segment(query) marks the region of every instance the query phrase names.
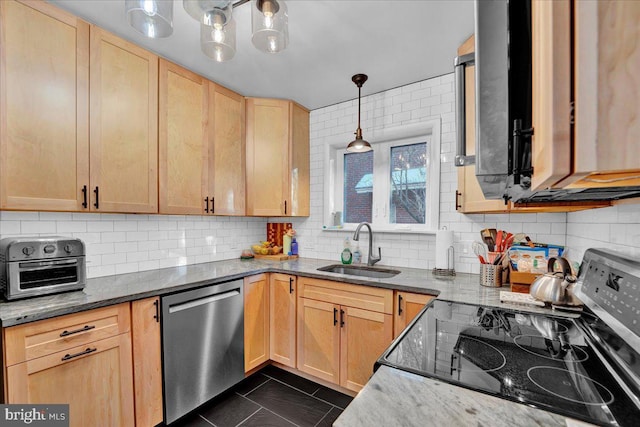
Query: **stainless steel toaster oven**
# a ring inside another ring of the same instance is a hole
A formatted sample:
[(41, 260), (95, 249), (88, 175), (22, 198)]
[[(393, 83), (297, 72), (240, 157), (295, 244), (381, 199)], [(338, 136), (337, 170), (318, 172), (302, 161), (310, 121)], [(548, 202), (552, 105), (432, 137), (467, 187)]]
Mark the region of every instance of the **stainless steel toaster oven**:
[(0, 240), (0, 289), (7, 300), (11, 300), (83, 289), (86, 283), (85, 244), (80, 239), (55, 236), (52, 237), (31, 237), (7, 238)]

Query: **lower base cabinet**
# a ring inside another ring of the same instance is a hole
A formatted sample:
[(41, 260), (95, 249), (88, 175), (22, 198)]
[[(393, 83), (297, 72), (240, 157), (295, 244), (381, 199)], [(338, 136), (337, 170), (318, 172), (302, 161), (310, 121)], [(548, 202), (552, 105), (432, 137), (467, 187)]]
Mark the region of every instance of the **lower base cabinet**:
[(296, 368), (296, 325), (297, 277), (290, 275), (278, 273), (271, 273), (270, 277), (269, 290), (270, 294), (269, 298), (270, 350), (270, 359), (289, 367)]
[(401, 291), (394, 291), (394, 299), (395, 303), (394, 308), (394, 340), (421, 311), (425, 305), (435, 298), (434, 296), (430, 295), (413, 293)]
[(297, 369), (304, 372), (354, 391), (360, 391), (373, 373), (373, 367), (376, 360), (389, 345), (393, 338), (392, 291), (388, 290), (321, 280), (298, 277), (299, 296), (298, 305), (298, 358)]
[(121, 426), (134, 426), (134, 397), (129, 303), (117, 305), (35, 322), (3, 329), (3, 352), (6, 365), (5, 403), (58, 404), (69, 404), (69, 422), (72, 427), (82, 427), (90, 425)]
[(259, 274), (244, 278), (244, 341), (245, 373), (250, 371), (263, 363), (268, 361), (270, 352), (269, 321), (269, 274)]
[(155, 426), (163, 421), (162, 371), (161, 348), (160, 305), (159, 296), (131, 302), (131, 309), (133, 366), (135, 401), (135, 414), (136, 426)]

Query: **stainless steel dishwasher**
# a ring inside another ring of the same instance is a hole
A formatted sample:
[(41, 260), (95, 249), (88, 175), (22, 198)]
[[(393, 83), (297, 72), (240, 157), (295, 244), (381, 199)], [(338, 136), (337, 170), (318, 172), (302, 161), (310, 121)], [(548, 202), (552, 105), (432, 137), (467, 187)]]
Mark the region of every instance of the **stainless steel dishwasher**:
[(244, 379), (244, 332), (243, 309), (243, 280), (237, 280), (162, 297), (162, 336), (164, 383), (165, 419), (167, 425)]

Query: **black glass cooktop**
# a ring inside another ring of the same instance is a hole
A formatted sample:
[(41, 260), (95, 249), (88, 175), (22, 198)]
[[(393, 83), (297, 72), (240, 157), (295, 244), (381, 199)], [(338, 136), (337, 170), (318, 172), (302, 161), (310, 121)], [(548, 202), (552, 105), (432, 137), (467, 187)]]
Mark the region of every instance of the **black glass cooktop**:
[(465, 304), (435, 300), (403, 335), (380, 359), (378, 363), (398, 368), (504, 398), (600, 425), (635, 426), (640, 418), (640, 411), (587, 342), (584, 333), (578, 325), (582, 321)]

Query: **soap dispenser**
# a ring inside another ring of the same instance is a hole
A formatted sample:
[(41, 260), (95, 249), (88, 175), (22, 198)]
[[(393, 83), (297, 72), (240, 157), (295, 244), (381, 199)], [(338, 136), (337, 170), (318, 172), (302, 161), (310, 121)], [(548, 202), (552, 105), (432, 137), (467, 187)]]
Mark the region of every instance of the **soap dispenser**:
[(360, 264), (362, 261), (362, 253), (359, 246), (359, 241), (356, 245), (356, 249), (353, 252), (353, 264)]
[(352, 262), (352, 253), (350, 248), (351, 246), (350, 241), (351, 240), (347, 237), (344, 242), (344, 248), (341, 254), (341, 262), (344, 264), (351, 264)]

